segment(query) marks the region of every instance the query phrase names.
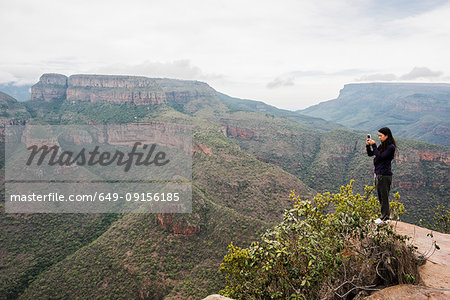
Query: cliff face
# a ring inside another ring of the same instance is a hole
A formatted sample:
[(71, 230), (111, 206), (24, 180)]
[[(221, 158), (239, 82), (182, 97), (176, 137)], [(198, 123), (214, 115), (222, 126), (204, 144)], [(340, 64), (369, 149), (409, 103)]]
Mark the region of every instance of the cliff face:
[(67, 83), (67, 77), (63, 75), (59, 74), (43, 74), (40, 78), (39, 82), (31, 87), (31, 101), (39, 101), (52, 102), (67, 98), (66, 97)]
[(204, 97), (215, 95), (216, 91), (204, 83), (193, 81), (188, 81), (165, 79), (154, 79), (145, 77), (131, 76), (107, 75), (73, 75), (69, 77), (58, 74), (43, 74), (40, 79), (39, 82), (32, 87), (32, 95), (31, 99), (35, 101), (41, 101), (52, 102), (60, 100), (67, 101), (85, 101), (94, 103), (101, 102), (110, 102), (118, 104), (151, 105), (157, 105), (169, 102), (185, 103), (195, 98)]
[[(183, 126), (178, 126), (171, 124), (152, 122), (147, 123), (112, 125), (108, 126), (92, 124), (99, 129), (93, 131), (89, 131), (81, 129), (76, 131), (66, 131), (71, 134), (66, 134), (60, 137), (48, 138), (36, 138), (33, 132), (36, 125), (21, 123), (3, 122), (0, 118), (0, 124), (21, 124), (26, 126), (22, 134), (14, 139), (10, 136), (10, 141), (18, 142), (22, 141), (27, 147), (35, 145), (40, 146), (45, 144), (60, 145), (58, 139), (60, 138), (67, 142), (79, 145), (88, 145), (96, 142), (103, 143), (107, 143), (111, 145), (125, 145), (132, 146), (137, 141), (147, 145), (155, 143), (160, 146), (172, 149), (178, 149), (188, 155), (192, 155), (193, 149), (190, 148), (190, 142), (189, 137), (191, 132)], [(0, 126), (0, 142), (2, 139), (3, 130)]]
[(143, 77), (122, 76), (84, 75), (73, 75), (68, 78), (67, 101), (86, 101), (95, 103), (98, 102), (110, 102), (118, 104), (125, 103), (139, 105), (152, 105), (166, 103), (165, 94), (155, 81), (151, 79)]
[(236, 137), (242, 139), (250, 139), (254, 137), (254, 133), (249, 129), (244, 128), (240, 128), (235, 126), (228, 125), (224, 125), (221, 131), (225, 136), (229, 136)]
[[(410, 224), (402, 222), (392, 222), (394, 229), (398, 234), (409, 236), (408, 243), (416, 247), (418, 253), (425, 255), (426, 259), (426, 263), (418, 267), (421, 281), (419, 285), (399, 285), (386, 288), (373, 294), (365, 299), (370, 300), (374, 300), (383, 299), (387, 300), (400, 299), (449, 299), (450, 295), (450, 277), (442, 274), (450, 274), (450, 235), (436, 232)], [(430, 255), (430, 249), (434, 248), (434, 243), (441, 248)]]
[(167, 102), (186, 103), (195, 98), (206, 98), (216, 96), (216, 91), (209, 86), (205, 83), (196, 81), (188, 81), (169, 79), (154, 79), (164, 92)]
[[(176, 236), (189, 236), (197, 234), (200, 230), (200, 226), (196, 224), (191, 224), (187, 221), (182, 218), (174, 218), (172, 214), (162, 214), (157, 214), (157, 222), (160, 227), (167, 230)], [(198, 215), (194, 216), (199, 219)]]

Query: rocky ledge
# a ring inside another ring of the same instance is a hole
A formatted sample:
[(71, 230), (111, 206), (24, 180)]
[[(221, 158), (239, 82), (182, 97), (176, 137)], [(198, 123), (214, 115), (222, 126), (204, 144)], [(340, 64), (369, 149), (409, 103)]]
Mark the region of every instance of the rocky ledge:
[[(445, 234), (402, 222), (392, 222), (393, 227), (396, 232), (402, 235), (410, 236), (409, 243), (417, 247), (417, 251), (423, 254), (427, 259), (425, 264), (419, 267), (419, 272), (422, 282), (418, 285), (412, 285), (408, 284), (392, 286), (378, 291), (367, 297), (357, 299), (376, 300), (421, 300), (432, 299), (439, 300), (450, 299), (450, 234)], [(216, 294), (205, 298), (202, 300), (233, 300)], [(438, 245), (440, 249), (434, 251), (434, 242)]]
[[(425, 264), (419, 267), (419, 272), (422, 282), (418, 285), (399, 285), (386, 288), (373, 294), (365, 299), (370, 300), (400, 300), (443, 299), (450, 299), (450, 235), (432, 231), (421, 227), (402, 222), (393, 222), (393, 226), (396, 232), (400, 234), (410, 236), (409, 243), (417, 247), (417, 251), (423, 254), (427, 259)], [(434, 242), (441, 248), (437, 251), (434, 246)]]

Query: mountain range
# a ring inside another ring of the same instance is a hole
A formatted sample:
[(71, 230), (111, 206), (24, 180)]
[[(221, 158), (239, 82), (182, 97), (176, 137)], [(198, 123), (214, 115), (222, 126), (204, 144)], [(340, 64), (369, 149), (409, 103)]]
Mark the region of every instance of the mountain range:
[(390, 127), (395, 136), (443, 145), (450, 146), (450, 84), (441, 83), (437, 84), (426, 83), (366, 83), (364, 84), (349, 84), (344, 86), (337, 99), (323, 102), (300, 111), (298, 113), (327, 120), (341, 124), (347, 127), (358, 131), (373, 132), (384, 126)]
[(31, 100), (31, 85), (26, 85), (28, 84), (22, 85), (17, 85), (10, 82), (11, 83), (0, 83), (0, 91), (9, 95), (20, 102), (27, 101)]
[[(312, 199), (317, 192), (334, 192), (351, 179), (355, 179), (355, 190), (361, 192), (364, 185), (373, 183), (372, 162), (365, 152), (365, 134), (345, 129), (342, 125), (319, 118), (279, 109), (261, 102), (234, 98), (220, 93), (203, 82), (126, 76), (44, 74), (38, 83), (31, 88), (31, 101), (19, 102), (4, 93), (0, 94), (1, 124), (88, 124), (146, 122), (152, 121), (190, 124), (193, 132), (192, 214), (5, 214), (3, 208), (0, 215), (2, 252), (0, 274), (0, 298), (9, 299), (52, 298), (73, 298), (198, 299), (224, 288), (224, 277), (217, 271), (230, 243), (246, 248), (261, 233), (281, 220), (283, 211), (293, 206), (289, 196), (291, 189), (305, 199)], [(439, 204), (448, 205), (450, 152), (448, 147), (399, 138), (400, 153), (394, 164), (393, 192), (399, 192), (407, 210), (404, 220), (417, 224), (421, 218), (430, 219)]]

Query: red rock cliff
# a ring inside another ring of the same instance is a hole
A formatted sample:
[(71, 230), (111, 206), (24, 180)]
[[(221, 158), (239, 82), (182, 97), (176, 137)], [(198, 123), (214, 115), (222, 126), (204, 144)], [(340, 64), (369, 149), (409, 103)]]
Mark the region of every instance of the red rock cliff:
[(169, 79), (154, 79), (163, 90), (164, 90), (167, 102), (185, 103), (188, 102), (194, 98), (204, 98), (211, 97), (216, 95), (216, 91), (209, 86), (205, 83), (197, 81), (189, 81)]
[(39, 82), (31, 87), (31, 101), (39, 101), (52, 102), (65, 99), (66, 98), (67, 84), (67, 77), (63, 75), (50, 73), (51, 74), (43, 74), (40, 78)]
[(119, 104), (128, 103), (138, 105), (148, 105), (161, 104), (166, 102), (165, 94), (159, 86), (153, 79), (142, 77), (127, 76), (103, 75), (73, 75), (68, 78), (67, 99), (69, 101), (107, 102), (111, 102)]
[(168, 79), (157, 79), (138, 76), (104, 75), (73, 75), (69, 77), (58, 74), (43, 74), (40, 79), (39, 82), (32, 87), (32, 100), (39, 101), (53, 102), (60, 100), (74, 101), (99, 102), (110, 102), (118, 104), (151, 105), (156, 105), (168, 102), (186, 103), (193, 99), (215, 96), (216, 91), (203, 82)]

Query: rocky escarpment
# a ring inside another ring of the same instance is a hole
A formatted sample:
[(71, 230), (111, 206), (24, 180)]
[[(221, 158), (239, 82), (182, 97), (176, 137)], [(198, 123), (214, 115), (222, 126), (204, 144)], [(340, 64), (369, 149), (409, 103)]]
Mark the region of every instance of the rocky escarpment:
[(166, 102), (164, 93), (154, 80), (143, 77), (121, 76), (84, 75), (73, 75), (68, 78), (67, 101), (84, 101), (96, 103), (99, 102), (110, 102), (118, 104), (128, 103), (138, 105), (149, 105), (160, 104)]
[(195, 98), (204, 98), (215, 97), (217, 93), (207, 84), (202, 82), (196, 81), (190, 81), (169, 79), (165, 79), (155, 78), (154, 81), (160, 86), (164, 93), (168, 103), (180, 103), (184, 104)]
[(242, 139), (250, 139), (254, 137), (254, 134), (252, 130), (246, 128), (242, 128), (234, 126), (228, 125), (223, 125), (223, 128), (222, 126), (221, 131), (224, 135), (228, 137), (229, 136), (236, 137)]
[[(157, 224), (162, 228), (167, 230), (176, 236), (189, 236), (197, 234), (200, 230), (200, 226), (191, 221), (191, 222), (182, 217), (174, 217), (173, 214), (166, 214), (162, 213), (157, 215)], [(191, 218), (196, 218), (197, 223), (201, 218), (195, 214), (191, 216)]]
[(31, 100), (36, 101), (54, 102), (57, 101), (82, 101), (95, 103), (107, 102), (119, 104), (150, 105), (156, 105), (173, 102), (180, 103), (185, 103), (195, 98), (208, 97), (216, 94), (215, 90), (204, 83), (195, 81), (190, 81), (167, 79), (157, 79), (138, 76), (106, 75), (73, 75), (68, 77), (60, 74), (43, 74), (38, 83), (32, 86), (31, 91)]
[(23, 132), (20, 135), (8, 137), (10, 141), (18, 142), (22, 141), (27, 147), (34, 145), (40, 146), (48, 143), (58, 145), (58, 139), (77, 145), (88, 145), (94, 142), (105, 143), (112, 145), (125, 145), (132, 146), (137, 141), (147, 145), (155, 143), (161, 146), (173, 149), (180, 149), (185, 153), (190, 155), (193, 150), (189, 147), (191, 143), (189, 138), (191, 133), (189, 129), (180, 125), (157, 122), (123, 124), (117, 125), (107, 125), (99, 124), (91, 126), (98, 128), (95, 130), (88, 130), (82, 127), (77, 130), (67, 129), (64, 135), (59, 132), (60, 136), (37, 138), (33, 132), (39, 125), (16, 123), (10, 123), (7, 124), (25, 125)]
[(65, 75), (49, 73), (51, 74), (43, 74), (40, 78), (39, 82), (31, 87), (31, 101), (38, 101), (53, 102), (62, 99), (66, 99), (66, 93), (68, 85), (67, 78)]

